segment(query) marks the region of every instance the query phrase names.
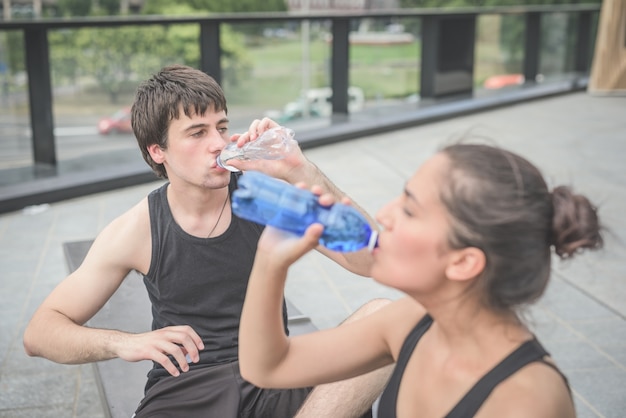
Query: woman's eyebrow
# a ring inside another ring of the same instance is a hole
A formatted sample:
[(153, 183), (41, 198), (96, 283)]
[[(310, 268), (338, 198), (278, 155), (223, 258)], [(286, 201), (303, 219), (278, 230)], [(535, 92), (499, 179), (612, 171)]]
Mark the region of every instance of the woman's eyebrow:
[(417, 201), (417, 200), (414, 194), (408, 190), (408, 189), (405, 185), (404, 192), (405, 196), (408, 198), (412, 200)]
[(419, 207), (421, 207), (420, 203), (416, 195), (409, 191), (407, 187), (405, 186), (404, 190), (404, 194), (406, 198), (412, 202), (414, 204)]

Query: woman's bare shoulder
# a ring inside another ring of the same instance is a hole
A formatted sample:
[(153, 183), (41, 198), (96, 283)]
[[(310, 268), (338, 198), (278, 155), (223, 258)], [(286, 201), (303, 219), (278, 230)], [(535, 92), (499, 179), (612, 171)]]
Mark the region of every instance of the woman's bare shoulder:
[(476, 417), (499, 417), (503, 416), (512, 417), (526, 417), (530, 416), (540, 418), (546, 417), (567, 418), (575, 418), (575, 412), (572, 398), (566, 383), (561, 374), (552, 367), (542, 362), (535, 362), (526, 366), (498, 385), (480, 409)]
[(384, 315), (384, 331), (390, 351), (395, 359), (398, 357), (401, 347), (409, 334), (421, 319), (425, 316), (427, 312), (425, 308), (411, 297), (404, 297), (394, 301), (387, 306), (381, 309), (381, 316)]

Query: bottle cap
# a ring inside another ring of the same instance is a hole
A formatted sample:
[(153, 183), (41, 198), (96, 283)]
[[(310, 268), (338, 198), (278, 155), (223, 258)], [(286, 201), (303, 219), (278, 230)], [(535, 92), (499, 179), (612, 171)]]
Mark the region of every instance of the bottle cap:
[(375, 248), (378, 246), (378, 231), (374, 230), (372, 230), (367, 247), (370, 252)]

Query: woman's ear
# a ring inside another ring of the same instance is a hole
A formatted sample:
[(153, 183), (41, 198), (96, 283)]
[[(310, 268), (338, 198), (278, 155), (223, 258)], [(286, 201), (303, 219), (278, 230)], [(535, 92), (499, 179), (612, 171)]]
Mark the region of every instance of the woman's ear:
[(460, 250), (455, 250), (446, 269), (446, 276), (451, 280), (463, 281), (473, 279), (482, 273), (486, 265), (486, 258), (483, 251), (475, 247), (467, 247)]
[(164, 162), (165, 158), (163, 153), (163, 149), (157, 144), (152, 144), (147, 147), (147, 150), (150, 156), (154, 162), (158, 164), (162, 164)]

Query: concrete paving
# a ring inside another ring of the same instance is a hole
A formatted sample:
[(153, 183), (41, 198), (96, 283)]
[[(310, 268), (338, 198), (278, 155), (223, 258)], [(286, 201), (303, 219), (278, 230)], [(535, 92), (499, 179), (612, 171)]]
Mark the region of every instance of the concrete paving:
[[(579, 417), (623, 418), (626, 414), (626, 217), (626, 97), (593, 97), (585, 93), (576, 93), (508, 107), (440, 122), (307, 150), (306, 155), (322, 168), (341, 188), (372, 213), (400, 193), (405, 182), (419, 165), (445, 144), (465, 136), (477, 136), (523, 155), (539, 166), (552, 185), (567, 184), (587, 195), (599, 206), (601, 219), (606, 228), (606, 247), (602, 252), (586, 254), (571, 261), (554, 263), (552, 280), (544, 297), (525, 313), (525, 318), (570, 380)], [(0, 217), (0, 417), (104, 417), (91, 365), (61, 365), (25, 356), (21, 341), (24, 327), (39, 303), (67, 273), (61, 246), (64, 241), (91, 239), (107, 223), (161, 183), (156, 182), (5, 214)], [(313, 252), (291, 269), (287, 290), (288, 298), (320, 328), (333, 327), (367, 300), (377, 297), (399, 298), (399, 292), (381, 286), (369, 279), (353, 276)]]

